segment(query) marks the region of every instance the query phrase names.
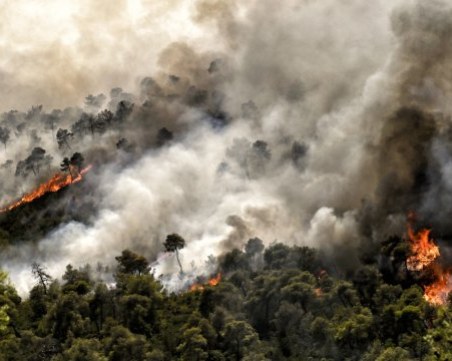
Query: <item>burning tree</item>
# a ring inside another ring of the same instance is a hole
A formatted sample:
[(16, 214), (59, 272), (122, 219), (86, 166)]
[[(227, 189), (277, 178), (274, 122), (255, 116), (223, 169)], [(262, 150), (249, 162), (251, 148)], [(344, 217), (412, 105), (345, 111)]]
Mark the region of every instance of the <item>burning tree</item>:
[(168, 235), (165, 240), (164, 245), (166, 252), (173, 252), (176, 254), (176, 258), (180, 268), (180, 272), (183, 273), (183, 269), (180, 261), (179, 256), (178, 250), (184, 248), (185, 244), (185, 240), (179, 235), (175, 233)]
[(63, 172), (68, 172), (70, 175), (72, 180), (74, 177), (74, 173), (72, 172), (75, 168), (75, 175), (79, 175), (81, 171), (84, 162), (84, 158), (82, 154), (78, 152), (75, 152), (70, 159), (67, 157), (64, 158), (60, 165), (60, 170)]
[(416, 232), (413, 227), (415, 216), (414, 214), (409, 214), (408, 219), (407, 241), (410, 249), (410, 253), (406, 259), (406, 267), (411, 273), (416, 273), (425, 279), (423, 286), (424, 290), (424, 298), (430, 303), (439, 305), (447, 302), (449, 292), (452, 292), (451, 270), (443, 266), (440, 261), (440, 250), (438, 246), (430, 236), (431, 229), (421, 229)]

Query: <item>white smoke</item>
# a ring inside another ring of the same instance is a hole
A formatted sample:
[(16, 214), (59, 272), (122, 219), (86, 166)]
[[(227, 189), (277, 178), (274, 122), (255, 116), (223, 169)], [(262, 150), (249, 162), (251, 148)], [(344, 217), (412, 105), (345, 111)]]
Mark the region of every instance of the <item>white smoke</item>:
[[(410, 20), (418, 27), (421, 40), (437, 33), (422, 22), (423, 4), (414, 1), (394, 10), (398, 3), (350, 1), (301, 2), (289, 0), (282, 5), (270, 0), (251, 2), (247, 5), (218, 1), (193, 3), (186, 1), (160, 2), (135, 0), (90, 10), (86, 1), (74, 7), (66, 7), (48, 0), (48, 10), (57, 9), (71, 20), (61, 30), (64, 35), (57, 46), (71, 50), (70, 68), (79, 70), (71, 88), (64, 91), (64, 101), (77, 101), (83, 92), (99, 92), (115, 84), (130, 86), (145, 71), (154, 72), (152, 62), (165, 44), (180, 38), (184, 41), (166, 49), (159, 62), (161, 74), (181, 75), (182, 82), (196, 81), (204, 87), (213, 86), (206, 76), (210, 58), (198, 50), (209, 50), (208, 54), (226, 53), (220, 89), (225, 95), (224, 106), (234, 119), (226, 128), (217, 129), (209, 124), (209, 116), (201, 111), (182, 106), (177, 123), (187, 131), (169, 146), (146, 151), (139, 161), (121, 169), (107, 165), (99, 177), (96, 195), (100, 207), (91, 225), (73, 222), (63, 225), (33, 246), (14, 246), (10, 258), (2, 263), (20, 290), (25, 291), (31, 284), (30, 259), (43, 263), (52, 275), (60, 275), (68, 263), (79, 265), (101, 261), (109, 264), (125, 247), (139, 251), (152, 260), (160, 256), (166, 234), (177, 232), (187, 240), (187, 247), (180, 252), (184, 270), (202, 269), (209, 255), (217, 255), (234, 246), (241, 247), (248, 238), (257, 236), (269, 244), (274, 241), (318, 247), (334, 252), (336, 245), (357, 246), (361, 234), (358, 210), (365, 201), (378, 203), (379, 192), (383, 192), (382, 179), (400, 160), (384, 159), (384, 148), (391, 134), (386, 128), (389, 119), (400, 106), (425, 105), (430, 110), (445, 111), (444, 87), (433, 78), (424, 78), (416, 73), (416, 54), (411, 54), (412, 40), (404, 27)], [(68, 82), (58, 69), (54, 74), (40, 73), (40, 80), (33, 77), (26, 60), (24, 75), (33, 85), (51, 79), (40, 99), (33, 88), (20, 101), (61, 105), (53, 96), (62, 82)], [(42, 67), (62, 62), (42, 52), (42, 44), (48, 44), (46, 35), (38, 34), (39, 48), (31, 47), (32, 57), (42, 59)], [(155, 273), (177, 273), (177, 265), (172, 257), (160, 257)], [(12, 71), (5, 79), (13, 93), (21, 91), (20, 77)], [(242, 115), (241, 106), (251, 100), (256, 104), (258, 116)], [(438, 18), (437, 5), (425, 5), (432, 24)], [(410, 175), (411, 165), (398, 167), (402, 181)], [(292, 154), (294, 141), (306, 148), (306, 154)], [(398, 214), (388, 214), (388, 222), (398, 223)], [(18, 49), (8, 55), (12, 61), (18, 57)], [(50, 22), (49, 30), (61, 26)], [(15, 105), (12, 100), (5, 101), (4, 106)], [(418, 78), (407, 77), (411, 70)], [(444, 161), (447, 173), (451, 162)], [(19, 145), (12, 152), (21, 152)], [(443, 154), (437, 146), (434, 151)]]

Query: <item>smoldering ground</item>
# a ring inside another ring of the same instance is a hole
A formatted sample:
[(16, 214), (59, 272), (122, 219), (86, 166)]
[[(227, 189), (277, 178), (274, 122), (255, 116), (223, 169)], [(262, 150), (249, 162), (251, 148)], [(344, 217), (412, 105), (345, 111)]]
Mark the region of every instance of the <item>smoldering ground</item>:
[[(135, 104), (122, 124), (95, 136), (85, 135), (72, 143), (99, 167), (89, 184), (97, 184), (89, 193), (97, 205), (87, 223), (68, 221), (35, 242), (10, 247), (4, 251), (2, 263), (20, 289), (26, 289), (31, 283), (30, 263), (40, 261), (55, 275), (61, 274), (66, 264), (109, 263), (125, 248), (132, 248), (154, 261), (163, 250), (162, 243), (167, 234), (177, 232), (187, 240), (187, 247), (180, 252), (184, 269), (202, 272), (209, 254), (217, 255), (233, 247), (242, 247), (249, 238), (258, 236), (268, 244), (276, 240), (291, 244), (301, 244), (320, 248), (345, 270), (359, 264), (359, 249), (380, 241), (392, 233), (403, 233), (406, 211), (413, 210), (447, 232), (449, 211), (443, 200), (449, 197), (450, 140), (449, 75), (446, 70), (451, 58), (447, 40), (450, 33), (450, 5), (442, 1), (424, 3), (420, 1), (363, 3), (359, 1), (286, 2), (282, 5), (265, 0), (244, 5), (237, 2), (201, 1), (188, 8), (196, 34), (207, 34), (201, 47), (188, 38), (166, 45), (156, 63), (130, 92), (116, 90), (109, 93), (95, 86), (92, 93), (106, 92), (104, 103), (101, 107), (68, 110), (60, 124), (69, 129), (81, 116), (82, 111), (95, 113), (106, 107), (117, 113), (120, 99)], [(106, 69), (89, 72), (90, 81), (81, 85), (73, 81), (77, 95), (90, 88), (94, 80), (108, 89), (106, 74), (116, 74), (115, 83), (131, 84), (129, 76), (135, 77), (136, 63), (144, 64), (151, 56), (146, 53), (128, 67), (120, 66), (115, 59)], [(130, 55), (127, 46), (135, 49), (155, 36), (151, 33), (130, 44), (122, 23), (131, 21), (126, 14), (111, 23), (112, 49), (106, 47), (107, 56), (117, 51), (122, 61)], [(8, 159), (21, 160), (36, 143), (29, 137), (26, 142), (17, 137), (8, 146)], [(45, 147), (55, 158), (54, 167), (65, 151), (56, 147), (51, 131), (40, 137)], [(17, 192), (18, 181), (30, 188), (37, 178), (18, 179), (6, 176), (2, 193)], [(177, 273), (177, 263), (171, 256), (154, 265), (156, 273)], [(116, 148), (119, 138), (127, 139), (130, 152)], [(159, 141), (158, 134), (163, 127), (172, 134), (164, 142)], [(92, 56), (93, 61), (101, 67), (103, 57)], [(137, 31), (143, 24), (139, 22), (128, 27)], [(91, 14), (84, 25), (92, 27)], [(116, 42), (129, 45), (115, 49)], [(150, 3), (141, 2), (141, 7), (146, 10)], [(89, 56), (82, 52), (80, 62)], [(66, 101), (79, 99), (68, 95)]]

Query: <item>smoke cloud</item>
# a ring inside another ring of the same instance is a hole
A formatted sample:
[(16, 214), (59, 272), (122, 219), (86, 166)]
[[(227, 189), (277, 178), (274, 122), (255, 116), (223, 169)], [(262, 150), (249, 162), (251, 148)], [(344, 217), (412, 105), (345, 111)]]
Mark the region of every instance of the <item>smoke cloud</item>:
[[(445, 1), (383, 2), (287, 1), (282, 5), (269, 0), (247, 2), (199, 1), (135, 1), (95, 7), (83, 1), (77, 6), (49, 0), (37, 13), (38, 18), (53, 10), (67, 20), (64, 25), (50, 21), (30, 45), (23, 32), (12, 32), (24, 22), (30, 22), (31, 9), (22, 1), (4, 7), (1, 12), (28, 10), (7, 29), (15, 44), (0, 67), (2, 83), (7, 95), (2, 102), (4, 109), (42, 103), (45, 107), (41, 114), (5, 113), (1, 122), (15, 131), (0, 162), (23, 160), (38, 143), (54, 158), (48, 172), (55, 170), (61, 157), (78, 150), (96, 167), (88, 177), (90, 204), (95, 204), (86, 222), (70, 219), (33, 242), (11, 246), (4, 252), (2, 263), (22, 291), (30, 287), (30, 264), (34, 261), (42, 262), (53, 275), (61, 274), (66, 264), (109, 263), (126, 247), (142, 253), (153, 262), (155, 274), (175, 274), (164, 279), (170, 289), (178, 288), (177, 264), (173, 256), (164, 256), (162, 244), (168, 233), (180, 233), (188, 242), (180, 257), (186, 272), (205, 272), (209, 255), (217, 255), (234, 247), (243, 247), (249, 238), (259, 237), (267, 244), (277, 241), (320, 248), (345, 270), (359, 263), (359, 247), (377, 242), (402, 229), (407, 211), (414, 210), (447, 235), (451, 185), (449, 80), (451, 8)], [(74, 122), (109, 108), (118, 124), (96, 134), (83, 134), (71, 140), (71, 149), (59, 147), (52, 129), (43, 130), (45, 119), (54, 114), (61, 128), (74, 129)], [(37, 183), (39, 177), (18, 178), (4, 168), (0, 198), (4, 203)], [(44, 110), (72, 104), (78, 105), (55, 113)], [(23, 121), (27, 126), (21, 134), (16, 127)], [(58, 33), (58, 40), (48, 34)]]

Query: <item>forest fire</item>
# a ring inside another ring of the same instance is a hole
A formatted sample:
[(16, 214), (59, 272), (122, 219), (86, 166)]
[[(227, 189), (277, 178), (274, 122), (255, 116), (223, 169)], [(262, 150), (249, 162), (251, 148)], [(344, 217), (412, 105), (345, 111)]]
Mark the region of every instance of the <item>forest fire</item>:
[(18, 200), (0, 209), (0, 213), (4, 213), (12, 210), (24, 204), (32, 202), (37, 199), (48, 193), (53, 193), (57, 192), (63, 188), (72, 184), (80, 182), (85, 174), (92, 168), (92, 165), (89, 165), (83, 169), (75, 176), (70, 174), (66, 174), (58, 173), (54, 175), (51, 179), (46, 182), (41, 184), (34, 190), (24, 195)]
[(433, 304), (441, 305), (446, 303), (448, 295), (452, 290), (451, 277), (451, 273), (439, 266), (438, 269), (435, 269), (435, 273), (436, 281), (431, 284), (424, 287), (424, 296), (427, 301)]
[(407, 268), (412, 271), (419, 271), (430, 265), (440, 254), (438, 246), (436, 245), (430, 237), (430, 230), (426, 229), (422, 229), (418, 232), (415, 232), (409, 223), (407, 232), (408, 234), (408, 240), (411, 246), (411, 256), (408, 257), (407, 262)]
[(207, 282), (203, 284), (199, 283), (195, 283), (190, 286), (189, 290), (190, 292), (199, 291), (203, 291), (207, 285), (212, 287), (217, 286), (220, 282), (222, 277), (221, 273), (219, 273), (214, 277), (210, 278)]
[(452, 291), (451, 276), (451, 272), (445, 269), (442, 265), (438, 263), (438, 258), (440, 255), (440, 251), (438, 247), (430, 236), (431, 230), (425, 229), (416, 232), (412, 229), (411, 220), (408, 224), (407, 234), (410, 245), (411, 255), (407, 258), (406, 262), (408, 270), (415, 271), (429, 270), (434, 275), (434, 281), (428, 285), (424, 285), (424, 298), (430, 303), (440, 305), (447, 303), (448, 292)]

